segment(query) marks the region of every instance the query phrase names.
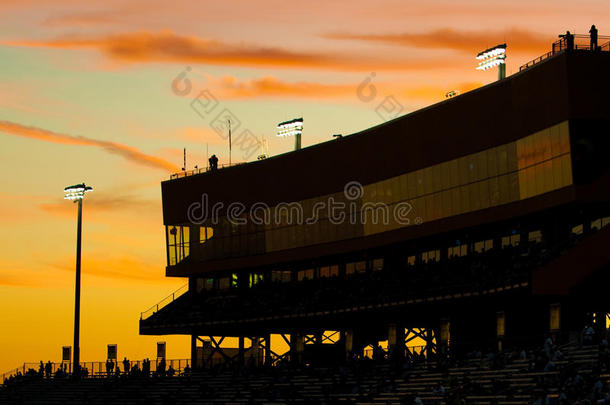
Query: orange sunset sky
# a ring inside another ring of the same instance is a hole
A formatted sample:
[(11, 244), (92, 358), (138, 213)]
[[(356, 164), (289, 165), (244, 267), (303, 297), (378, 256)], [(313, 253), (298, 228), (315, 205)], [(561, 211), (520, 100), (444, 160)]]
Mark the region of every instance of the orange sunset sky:
[[(523, 64), (549, 50), (558, 33), (569, 31), (586, 34), (594, 22), (602, 35), (610, 33), (610, 8), (607, 1), (515, 0), (412, 1), (408, 0), (366, 1), (356, 0), (291, 2), (276, 0), (169, 1), (67, 0), (1, 0), (0, 5), (0, 172), (3, 178), (0, 193), (0, 373), (29, 362), (60, 360), (62, 345), (72, 345), (76, 206), (62, 199), (64, 186), (84, 181), (95, 187), (84, 203), (81, 341), (81, 361), (105, 360), (107, 343), (118, 343), (118, 356), (136, 359), (155, 356), (155, 341), (166, 340), (169, 359), (189, 357), (188, 337), (142, 337), (138, 335), (139, 314), (182, 285), (186, 280), (164, 278), (165, 252), (161, 210), (160, 182), (182, 166), (182, 148), (187, 147), (188, 167), (205, 166), (206, 145), (224, 163), (228, 162), (227, 142), (189, 106), (198, 93), (206, 89), (239, 119), (239, 132), (245, 129), (268, 140), (271, 156), (291, 150), (294, 141), (273, 136), (277, 122), (304, 116), (303, 146), (330, 140), (334, 133), (348, 134), (383, 122), (375, 110), (385, 97), (392, 96), (404, 107), (404, 114), (442, 100), (448, 90), (468, 91), (496, 80), (496, 71), (476, 72), (476, 53), (504, 41), (508, 44), (507, 74), (516, 73)], [(192, 90), (183, 96), (172, 90), (172, 81), (185, 71)], [(369, 102), (358, 96), (358, 86), (368, 78), (375, 87), (376, 95)], [(252, 160), (256, 157), (233, 151), (233, 161)]]

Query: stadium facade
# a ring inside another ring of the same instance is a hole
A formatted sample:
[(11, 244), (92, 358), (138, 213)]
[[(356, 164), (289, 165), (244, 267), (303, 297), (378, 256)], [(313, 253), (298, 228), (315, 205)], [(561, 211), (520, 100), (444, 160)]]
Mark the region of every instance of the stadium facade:
[[(282, 335), (291, 348), (284, 357), (296, 362), (359, 356), (367, 345), (388, 340), (388, 356), (411, 356), (409, 342), (415, 337), (424, 342), (426, 354), (539, 343), (551, 332), (560, 340), (576, 336), (587, 323), (605, 330), (610, 256), (610, 158), (610, 80), (610, 52), (574, 49), (559, 51), (505, 79), (398, 118), (364, 131), (264, 160), (203, 173), (177, 176), (162, 183), (163, 213), (167, 245), (167, 276), (188, 278), (188, 292), (142, 316), (139, 333), (149, 335), (190, 334), (192, 364), (200, 367), (219, 355), (227, 361), (247, 361), (248, 356), (272, 362), (278, 357), (270, 345), (270, 334)], [(240, 349), (230, 355), (223, 353), (217, 338), (202, 337), (238, 337)]]

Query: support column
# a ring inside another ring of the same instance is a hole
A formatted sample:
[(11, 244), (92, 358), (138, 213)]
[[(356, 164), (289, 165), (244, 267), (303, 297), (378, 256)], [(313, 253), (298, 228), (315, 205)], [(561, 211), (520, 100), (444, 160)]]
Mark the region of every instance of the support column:
[(344, 334), (345, 355), (347, 360), (349, 360), (352, 358), (353, 348), (353, 341), (354, 335), (352, 330), (347, 330), (343, 332)]
[(439, 346), (439, 350), (446, 352), (449, 349), (451, 332), (450, 320), (447, 318), (442, 318), (440, 321), (440, 327)]
[(264, 362), (266, 366), (272, 365), (271, 364), (271, 336), (270, 334), (266, 334), (264, 338), (265, 340), (265, 355)]
[(497, 350), (500, 352), (504, 351), (503, 350), (503, 344), (505, 333), (505, 313), (504, 311), (500, 311), (496, 313), (496, 330), (497, 346)]
[(195, 369), (198, 367), (197, 358), (197, 335), (193, 334), (191, 336), (191, 355), (190, 353), (191, 361), (191, 369)]
[(399, 360), (404, 358), (405, 350), (405, 344), (404, 327), (399, 324), (390, 324), (388, 327), (388, 358), (395, 360)]
[(242, 366), (245, 364), (244, 357), (244, 336), (239, 336), (238, 356), (238, 360), (240, 365)]
[(429, 362), (433, 355), (433, 332), (432, 328), (427, 327), (425, 333), (426, 339), (426, 360)]

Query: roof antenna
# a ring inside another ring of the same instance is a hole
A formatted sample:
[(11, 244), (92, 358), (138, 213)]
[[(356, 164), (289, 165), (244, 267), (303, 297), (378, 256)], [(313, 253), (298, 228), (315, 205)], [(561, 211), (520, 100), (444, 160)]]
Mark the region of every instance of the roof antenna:
[(183, 165), (182, 170), (185, 171), (186, 169), (186, 148), (184, 148), (183, 153)]

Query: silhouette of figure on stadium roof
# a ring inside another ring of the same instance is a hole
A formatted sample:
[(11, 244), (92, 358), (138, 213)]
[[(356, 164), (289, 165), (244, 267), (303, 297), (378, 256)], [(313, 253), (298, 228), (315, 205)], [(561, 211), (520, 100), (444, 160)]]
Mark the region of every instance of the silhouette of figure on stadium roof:
[(590, 46), (591, 50), (597, 50), (598, 44), (598, 31), (594, 24), (593, 26), (592, 24), (590, 31), (589, 30), (590, 36)]

